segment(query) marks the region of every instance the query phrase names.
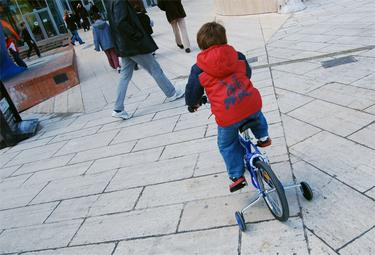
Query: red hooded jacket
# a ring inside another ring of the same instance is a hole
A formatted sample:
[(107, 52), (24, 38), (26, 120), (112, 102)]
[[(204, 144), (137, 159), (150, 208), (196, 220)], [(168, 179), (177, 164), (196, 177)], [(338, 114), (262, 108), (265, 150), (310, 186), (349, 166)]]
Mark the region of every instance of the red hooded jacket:
[(199, 53), (197, 60), (197, 65), (203, 71), (199, 76), (200, 83), (205, 90), (211, 104), (211, 111), (215, 116), (217, 124), (222, 127), (229, 126), (241, 121), (257, 112), (261, 110), (262, 106), (262, 102), (260, 94), (258, 90), (254, 88), (252, 83), (246, 74), (246, 65), (245, 61), (238, 58), (238, 54), (232, 46), (228, 45), (215, 45)]

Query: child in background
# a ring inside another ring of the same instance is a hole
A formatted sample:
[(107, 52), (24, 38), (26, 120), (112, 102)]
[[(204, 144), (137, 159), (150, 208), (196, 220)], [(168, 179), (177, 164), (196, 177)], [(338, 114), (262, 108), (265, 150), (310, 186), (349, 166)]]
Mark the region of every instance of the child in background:
[(227, 44), (227, 40), (225, 28), (221, 25), (215, 22), (211, 22), (203, 25), (197, 35), (197, 39), (198, 45), (202, 51), (197, 55), (197, 63), (192, 67), (185, 93), (186, 104), (196, 109), (199, 107), (199, 103), (205, 90), (211, 105), (211, 110), (215, 117), (218, 127), (218, 146), (225, 163), (229, 177), (232, 182), (229, 188), (231, 192), (237, 191), (247, 185), (244, 175), (245, 168), (244, 161), (245, 150), (240, 143), (238, 136), (238, 129), (241, 125), (250, 120), (258, 120), (260, 124), (250, 129), (258, 140), (256, 144), (260, 147), (270, 146), (272, 142), (268, 134), (268, 124), (261, 110), (262, 106), (262, 102), (260, 94), (258, 90), (254, 88), (250, 80), (251, 76), (251, 69), (245, 57), (242, 53), (238, 52), (231, 46)]
[(10, 37), (6, 36), (5, 38), (6, 46), (9, 52), (13, 58), (13, 59), (17, 65), (23, 67), (27, 68), (27, 67), (26, 63), (22, 60), (19, 54), (19, 52), (14, 42)]
[(120, 66), (119, 59), (115, 51), (110, 31), (110, 28), (107, 22), (103, 21), (98, 13), (94, 13), (93, 16), (94, 23), (93, 26), (93, 34), (95, 49), (97, 51), (103, 50), (105, 53), (108, 59), (108, 61), (110, 65), (113, 69), (118, 69), (116, 70), (120, 73), (121, 68)]

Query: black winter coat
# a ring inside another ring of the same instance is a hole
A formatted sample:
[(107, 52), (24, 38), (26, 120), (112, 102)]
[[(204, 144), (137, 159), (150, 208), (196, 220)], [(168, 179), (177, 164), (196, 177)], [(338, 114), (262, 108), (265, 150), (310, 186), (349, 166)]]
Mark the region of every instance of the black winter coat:
[(167, 19), (170, 24), (174, 20), (186, 17), (186, 14), (182, 5), (181, 0), (158, 0), (158, 7), (162, 10), (166, 12)]
[(118, 56), (123, 57), (128, 57), (142, 54), (146, 54), (151, 53), (157, 50), (158, 48), (156, 44), (150, 35), (144, 29), (135, 11), (128, 1), (129, 0), (110, 0), (106, 1), (110, 26), (113, 40), (116, 52)]
[(68, 30), (72, 31), (70, 32), (77, 30), (77, 25), (74, 17), (70, 15), (69, 15), (65, 17), (65, 20)]

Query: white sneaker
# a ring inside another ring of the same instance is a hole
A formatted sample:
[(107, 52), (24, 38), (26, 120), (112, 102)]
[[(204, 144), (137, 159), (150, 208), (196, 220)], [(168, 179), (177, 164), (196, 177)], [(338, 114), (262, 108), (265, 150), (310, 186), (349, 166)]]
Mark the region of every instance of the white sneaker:
[(170, 102), (174, 101), (183, 97), (185, 93), (185, 91), (180, 89), (176, 89), (175, 94), (170, 97), (169, 96), (166, 100), (166, 102)]
[(124, 120), (130, 119), (132, 116), (130, 115), (125, 111), (118, 112), (114, 111), (112, 113), (112, 117), (117, 118), (122, 118)]

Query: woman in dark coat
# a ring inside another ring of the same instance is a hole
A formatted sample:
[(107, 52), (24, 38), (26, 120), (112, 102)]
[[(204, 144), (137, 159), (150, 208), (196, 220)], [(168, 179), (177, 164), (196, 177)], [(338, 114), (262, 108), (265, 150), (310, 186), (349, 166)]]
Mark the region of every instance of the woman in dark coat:
[(162, 10), (166, 12), (166, 16), (168, 21), (171, 25), (174, 33), (176, 42), (178, 47), (182, 49), (185, 48), (185, 52), (190, 53), (190, 44), (187, 32), (185, 20), (186, 14), (182, 5), (181, 0), (158, 0), (158, 7)]

